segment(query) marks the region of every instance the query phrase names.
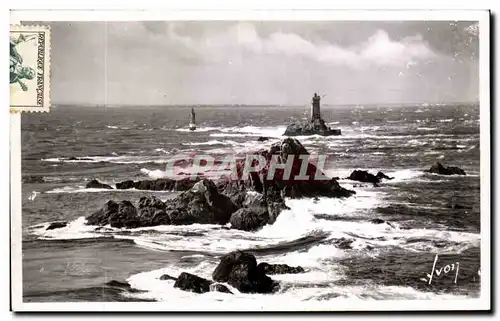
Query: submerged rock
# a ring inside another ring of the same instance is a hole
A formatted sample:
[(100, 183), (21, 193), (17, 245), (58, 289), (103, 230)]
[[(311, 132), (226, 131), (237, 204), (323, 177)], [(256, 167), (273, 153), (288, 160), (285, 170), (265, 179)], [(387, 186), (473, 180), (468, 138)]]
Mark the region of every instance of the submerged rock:
[(278, 288), (279, 284), (266, 275), (263, 269), (257, 268), (257, 263), (255, 258), (252, 254), (240, 251), (236, 251), (223, 256), (219, 264), (214, 271), (212, 275), (213, 279), (218, 282), (226, 282), (243, 293), (270, 293), (275, 292)]
[(452, 166), (447, 167), (443, 166), (440, 162), (438, 162), (431, 166), (431, 168), (426, 172), (434, 173), (442, 175), (466, 175), (465, 171), (462, 169), (458, 167)]
[(112, 187), (110, 185), (104, 184), (95, 179), (92, 180), (86, 184), (86, 188), (89, 189), (93, 188), (104, 189), (112, 189)]
[(33, 175), (35, 176), (26, 176), (22, 178), (23, 183), (45, 183), (45, 180), (43, 176), (37, 176)]
[(66, 227), (68, 224), (68, 222), (54, 222), (50, 224), (46, 229), (46, 230), (50, 230)]
[(106, 283), (107, 286), (120, 288), (127, 289), (131, 289), (131, 285), (127, 282), (125, 282), (113, 280)]
[(306, 271), (300, 266), (294, 267), (286, 265), (287, 264), (270, 264), (263, 262), (258, 264), (257, 268), (263, 270), (265, 274), (294, 274), (303, 273)]
[(228, 288), (228, 287), (222, 284), (218, 283), (215, 283), (210, 285), (210, 291), (222, 292), (223, 293), (233, 294)]
[(268, 137), (264, 137), (262, 136), (258, 138), (257, 141), (260, 142), (268, 141), (270, 139)]

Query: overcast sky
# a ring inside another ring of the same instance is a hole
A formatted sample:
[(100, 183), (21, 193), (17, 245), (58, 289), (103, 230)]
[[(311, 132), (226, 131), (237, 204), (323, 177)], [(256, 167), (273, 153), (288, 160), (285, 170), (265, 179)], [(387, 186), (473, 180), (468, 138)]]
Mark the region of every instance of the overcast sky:
[(52, 22), (52, 102), (56, 104), (162, 105), (173, 104), (288, 104), (301, 105), (309, 102), (314, 91), (324, 95), (323, 104), (346, 104), (478, 101), (479, 87), (479, 42), (474, 22), (435, 22), (418, 21), (396, 22), (114, 22), (110, 23), (92, 22)]

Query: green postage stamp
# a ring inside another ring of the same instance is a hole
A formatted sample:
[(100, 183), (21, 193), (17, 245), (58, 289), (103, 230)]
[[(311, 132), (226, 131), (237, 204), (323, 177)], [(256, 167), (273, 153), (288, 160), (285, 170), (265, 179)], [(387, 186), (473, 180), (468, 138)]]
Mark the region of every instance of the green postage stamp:
[(50, 105), (50, 27), (37, 25), (36, 26), (14, 25), (10, 29), (10, 111), (18, 112), (19, 111), (40, 112), (49, 111)]

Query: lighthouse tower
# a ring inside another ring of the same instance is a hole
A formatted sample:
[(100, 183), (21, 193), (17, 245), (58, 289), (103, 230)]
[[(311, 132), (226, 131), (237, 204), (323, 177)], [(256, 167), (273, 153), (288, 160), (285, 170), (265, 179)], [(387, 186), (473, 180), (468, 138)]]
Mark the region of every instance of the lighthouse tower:
[(320, 96), (315, 93), (312, 99), (311, 112), (311, 122), (313, 122), (321, 118), (320, 113)]

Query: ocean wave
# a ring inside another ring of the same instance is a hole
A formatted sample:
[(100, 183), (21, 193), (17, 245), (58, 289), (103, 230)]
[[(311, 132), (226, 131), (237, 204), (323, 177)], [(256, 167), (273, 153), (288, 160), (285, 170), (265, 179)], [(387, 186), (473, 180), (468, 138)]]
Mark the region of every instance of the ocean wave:
[(175, 129), (175, 131), (184, 132), (203, 132), (216, 131), (220, 129), (220, 127), (199, 127), (194, 131), (191, 130), (187, 127), (183, 128), (179, 128)]
[(441, 120), (437, 120), (437, 122), (445, 123), (449, 122), (453, 122), (455, 120), (453, 119), (439, 119)]
[(199, 146), (210, 145), (208, 146), (215, 145), (229, 145), (234, 146), (239, 145), (239, 143), (229, 140), (222, 141), (214, 140), (209, 140), (211, 141), (201, 142), (195, 142), (181, 143), (182, 145), (187, 146)]

